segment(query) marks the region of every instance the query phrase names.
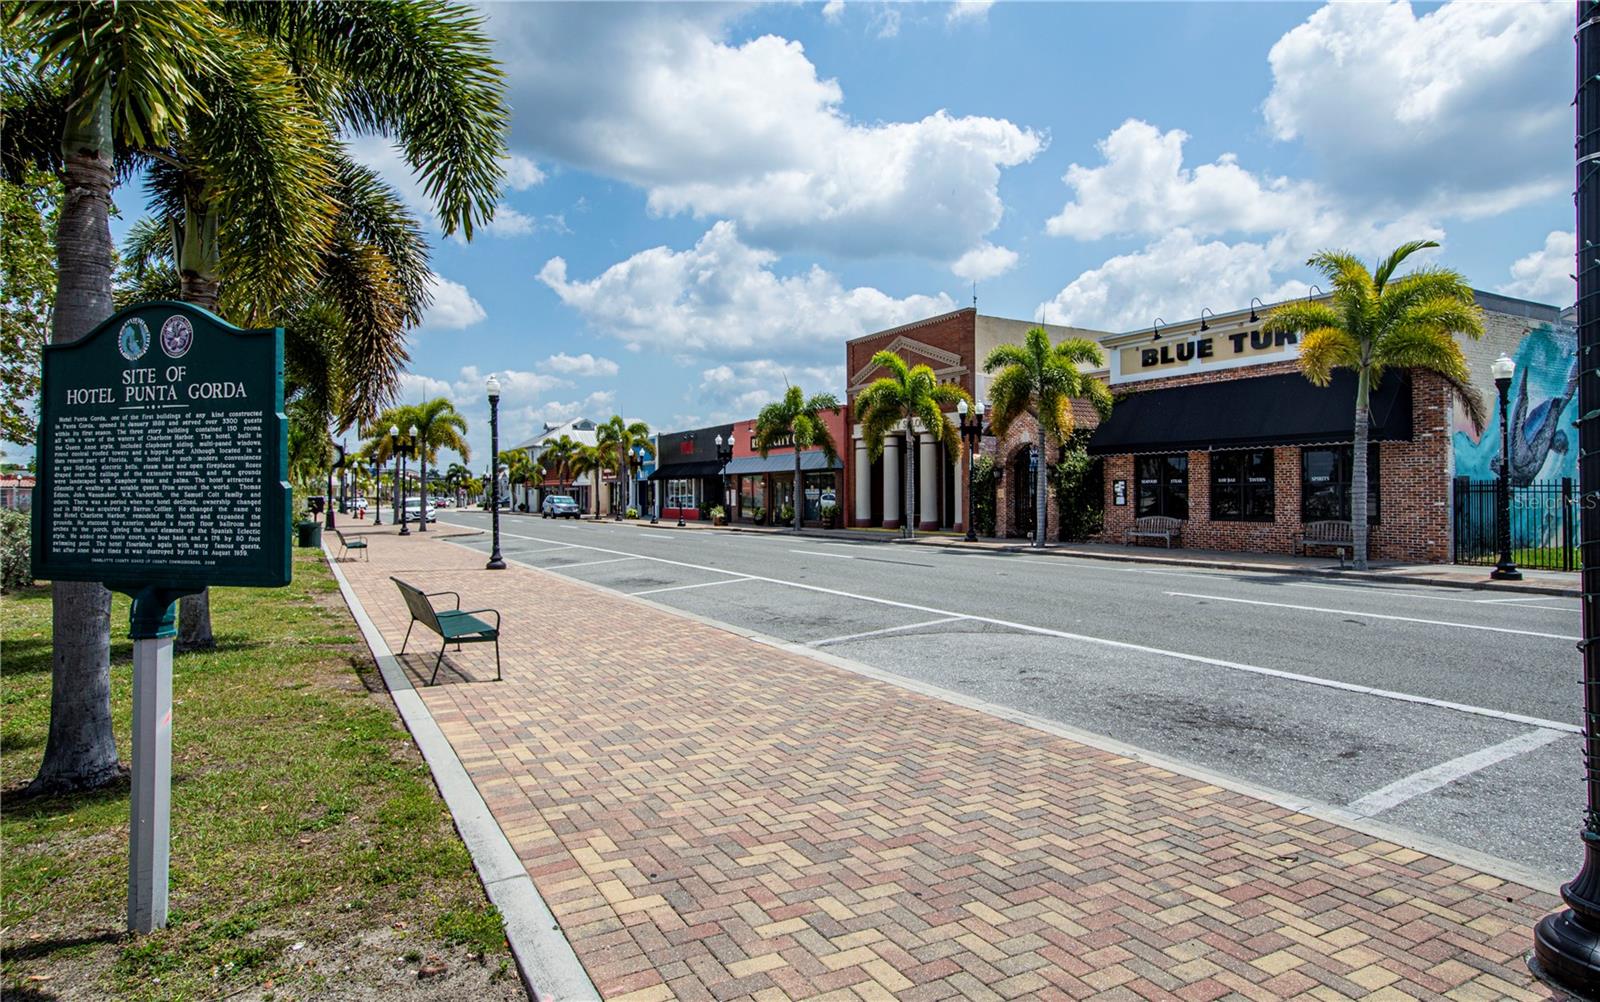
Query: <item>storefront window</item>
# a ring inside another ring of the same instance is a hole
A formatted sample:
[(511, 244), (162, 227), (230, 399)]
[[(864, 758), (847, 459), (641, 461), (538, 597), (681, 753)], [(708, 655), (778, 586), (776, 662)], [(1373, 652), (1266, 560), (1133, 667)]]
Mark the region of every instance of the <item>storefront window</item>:
[(825, 504), (837, 504), (833, 473), (813, 473), (805, 473), (805, 503), (804, 520), (809, 521), (819, 521), (821, 517), (821, 506)]
[(1136, 457), (1136, 478), (1137, 482), (1136, 513), (1137, 517), (1162, 516), (1186, 520), (1188, 516), (1188, 456), (1183, 454)]
[(766, 509), (765, 477), (760, 475), (741, 477), (739, 490), (740, 500), (740, 514), (743, 519), (755, 520), (757, 509)]
[[(1351, 520), (1350, 499), (1353, 446), (1345, 446), (1302, 449), (1302, 522), (1331, 520), (1346, 521)], [(1380, 504), (1379, 447), (1374, 443), (1369, 447), (1368, 470), (1368, 518), (1373, 524), (1379, 521)]]
[(1274, 459), (1272, 450), (1214, 452), (1210, 457), (1211, 475), (1211, 518), (1215, 521), (1272, 521), (1274, 517)]
[(680, 478), (668, 480), (667, 491), (664, 508), (692, 510), (698, 507), (696, 487), (698, 483), (697, 479)]
[(770, 511), (770, 520), (776, 524), (780, 519), (780, 513), (783, 507), (794, 504), (794, 477), (791, 473), (786, 475), (774, 474), (771, 479), (772, 505)]

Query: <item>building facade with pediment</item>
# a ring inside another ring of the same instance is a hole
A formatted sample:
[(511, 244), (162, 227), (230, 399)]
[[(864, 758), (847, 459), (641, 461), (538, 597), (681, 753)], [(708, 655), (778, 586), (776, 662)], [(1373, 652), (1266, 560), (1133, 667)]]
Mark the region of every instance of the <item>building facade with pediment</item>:
[[(886, 436), (880, 456), (873, 461), (859, 422), (849, 423), (850, 440), (840, 444), (845, 457), (844, 509), (849, 526), (898, 528), (910, 518), (919, 530), (966, 530), (967, 510), (965, 465), (954, 463), (955, 455), (918, 426)], [(1021, 343), (1028, 328), (1043, 326), (1053, 342), (1072, 337), (1099, 340), (1108, 332), (981, 315), (975, 308), (966, 308), (855, 338), (846, 344), (847, 397), (852, 413), (856, 396), (885, 372), (870, 361), (881, 350), (893, 351), (912, 365), (927, 364), (941, 381), (957, 384), (976, 399), (987, 399), (988, 376), (982, 372), (982, 361), (994, 347), (1004, 343)], [(1031, 421), (1017, 421), (1003, 442), (986, 435), (982, 451), (1004, 462), (999, 496), (1002, 500), (1026, 491), (1025, 485), (1012, 483), (1014, 466), (1026, 475), (1027, 464), (1009, 461), (1027, 450), (1031, 439)], [(904, 512), (903, 476), (907, 449), (917, 448), (913, 512)], [(1001, 533), (1018, 531), (1010, 510), (998, 500)]]

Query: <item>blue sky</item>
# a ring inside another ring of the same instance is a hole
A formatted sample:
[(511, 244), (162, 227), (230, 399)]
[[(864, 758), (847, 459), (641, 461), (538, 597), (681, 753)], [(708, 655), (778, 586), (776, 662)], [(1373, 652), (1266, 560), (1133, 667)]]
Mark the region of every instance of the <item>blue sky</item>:
[[(1570, 303), (1572, 16), (1569, 4), (1309, 5), (1254, 3), (846, 3), (770, 5), (484, 4), (505, 67), (512, 110), (510, 180), (494, 225), (470, 244), (435, 237), (436, 304), (413, 340), (407, 399), (448, 393), (471, 419), (475, 467), (482, 466), (488, 437), (482, 378), (497, 371), (505, 385), (503, 443), (519, 441), (547, 420), (625, 412), (663, 430), (750, 416), (789, 381), (842, 394), (845, 339), (970, 303), (975, 280), (981, 311), (1118, 331), (1305, 292), (1307, 254), (1332, 245), (1373, 257), (1414, 236), (1441, 240), (1433, 259), (1463, 271), (1474, 286), (1549, 302)], [(427, 214), (420, 191), (385, 142), (362, 137), (351, 144)]]

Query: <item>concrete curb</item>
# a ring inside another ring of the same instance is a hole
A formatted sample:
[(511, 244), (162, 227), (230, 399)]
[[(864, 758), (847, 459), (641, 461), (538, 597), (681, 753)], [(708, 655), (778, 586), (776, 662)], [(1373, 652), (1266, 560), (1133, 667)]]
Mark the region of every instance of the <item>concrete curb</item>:
[(373, 656), (398, 712), (426, 761), (489, 898), (502, 915), (504, 929), (524, 987), (535, 1002), (599, 1001), (600, 995), (468, 773), (346, 579), (330, 550), (323, 550), (345, 600)]
[[(992, 554), (1010, 554), (1195, 568), (1264, 574), (1291, 574), (1296, 576), (1357, 580), (1368, 583), (1386, 582), (1446, 588), (1579, 598), (1582, 588), (1528, 581), (1516, 582), (1495, 582), (1485, 579), (1457, 579), (1416, 574), (1392, 574), (1381, 570), (1362, 572), (1347, 569), (1302, 567), (1245, 561), (1155, 555), (1148, 553), (1121, 553), (1050, 547), (1038, 548), (1023, 544), (968, 543), (964, 539), (930, 534), (910, 540), (849, 531), (803, 531), (797, 534), (792, 529), (736, 526), (717, 527), (695, 526), (694, 531), (749, 533), (753, 535), (779, 535), (900, 545), (923, 546)], [(625, 519), (621, 524), (642, 528), (679, 530), (678, 526), (664, 521), (656, 525)]]
[(853, 660), (657, 602), (559, 574), (507, 557), (507, 562), (571, 585), (639, 604), (663, 613), (687, 619), (833, 667), (1113, 754), (1147, 764), (1329, 822), (1555, 896), (1567, 878), (1545, 874), (1517, 862), (1386, 823), (1333, 804), (1299, 796), (1211, 770), (1203, 766), (1171, 758), (1102, 735), (883, 670)]

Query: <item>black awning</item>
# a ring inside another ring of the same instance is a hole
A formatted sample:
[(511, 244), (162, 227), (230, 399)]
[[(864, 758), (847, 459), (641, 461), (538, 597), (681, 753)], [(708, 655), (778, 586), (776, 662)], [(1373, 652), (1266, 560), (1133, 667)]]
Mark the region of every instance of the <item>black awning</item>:
[(724, 464), (716, 460), (693, 461), (657, 467), (650, 475), (648, 479), (653, 480), (714, 476), (718, 476)]
[[(1109, 418), (1101, 422), (1088, 443), (1088, 452), (1095, 455), (1315, 444), (1350, 441), (1353, 435), (1356, 374), (1338, 369), (1328, 387), (1319, 389), (1298, 373), (1238, 379), (1132, 393), (1116, 403)], [(1372, 438), (1376, 441), (1410, 441), (1412, 433), (1411, 381), (1405, 372), (1390, 370), (1371, 395)]]

